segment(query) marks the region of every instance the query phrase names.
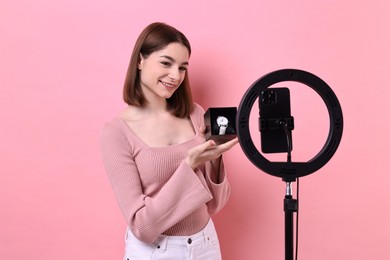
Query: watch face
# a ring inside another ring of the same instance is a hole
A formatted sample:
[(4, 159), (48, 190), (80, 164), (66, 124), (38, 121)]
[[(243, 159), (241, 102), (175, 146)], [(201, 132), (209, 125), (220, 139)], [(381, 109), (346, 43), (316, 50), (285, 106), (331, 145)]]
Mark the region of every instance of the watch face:
[(228, 119), (226, 117), (220, 116), (217, 118), (217, 123), (219, 126), (222, 125), (227, 126), (228, 122)]

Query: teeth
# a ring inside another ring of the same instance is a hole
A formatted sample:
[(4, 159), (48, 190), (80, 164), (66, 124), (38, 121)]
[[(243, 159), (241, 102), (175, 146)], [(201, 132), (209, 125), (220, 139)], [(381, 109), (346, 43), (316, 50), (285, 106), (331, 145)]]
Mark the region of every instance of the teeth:
[(174, 87), (174, 85), (164, 82), (161, 81), (161, 83), (167, 87), (172, 88)]

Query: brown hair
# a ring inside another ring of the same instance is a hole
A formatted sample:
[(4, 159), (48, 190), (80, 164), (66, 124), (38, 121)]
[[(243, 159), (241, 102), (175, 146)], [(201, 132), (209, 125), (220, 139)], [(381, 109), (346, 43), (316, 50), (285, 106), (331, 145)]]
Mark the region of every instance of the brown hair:
[[(190, 56), (191, 52), (191, 47), (189, 42), (185, 35), (173, 27), (163, 23), (156, 22), (149, 25), (142, 31), (137, 40), (134, 47), (128, 68), (125, 80), (123, 92), (123, 98), (126, 103), (130, 105), (142, 107), (147, 102), (144, 96), (141, 87), (138, 66), (140, 59), (140, 54), (146, 58), (152, 53), (161, 50), (171, 43), (175, 42), (183, 44), (188, 50)], [(193, 109), (193, 103), (188, 76), (188, 70), (186, 70), (184, 79), (181, 85), (167, 101), (173, 115), (182, 118), (189, 116)]]

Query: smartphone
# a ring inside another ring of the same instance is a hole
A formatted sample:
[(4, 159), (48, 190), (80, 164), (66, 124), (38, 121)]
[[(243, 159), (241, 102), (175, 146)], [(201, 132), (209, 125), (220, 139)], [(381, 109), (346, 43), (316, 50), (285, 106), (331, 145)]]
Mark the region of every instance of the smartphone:
[[(291, 137), (291, 131), (293, 128), (293, 118), (291, 117), (290, 98), (290, 93), (288, 88), (268, 88), (262, 92), (259, 99), (259, 116), (260, 114), (259, 123), (259, 129), (261, 133), (261, 148), (263, 153), (277, 153), (288, 152), (288, 138), (284, 129), (280, 124), (281, 120), (288, 123), (288, 135)], [(292, 150), (292, 138), (290, 137), (291, 145)]]

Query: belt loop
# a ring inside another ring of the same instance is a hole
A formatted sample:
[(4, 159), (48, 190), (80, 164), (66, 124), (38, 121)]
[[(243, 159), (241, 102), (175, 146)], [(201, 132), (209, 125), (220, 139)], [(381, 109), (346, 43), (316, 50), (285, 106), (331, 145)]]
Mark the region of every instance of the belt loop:
[(208, 232), (204, 231), (202, 232), (204, 243), (207, 243), (209, 239), (208, 236)]
[(156, 246), (159, 251), (166, 251), (167, 246), (169, 237), (167, 236), (162, 236), (158, 237), (158, 238), (155, 243), (156, 243)]
[(209, 242), (211, 238), (212, 233), (211, 229), (212, 231), (213, 223), (212, 221), (211, 218), (203, 231), (205, 242)]

